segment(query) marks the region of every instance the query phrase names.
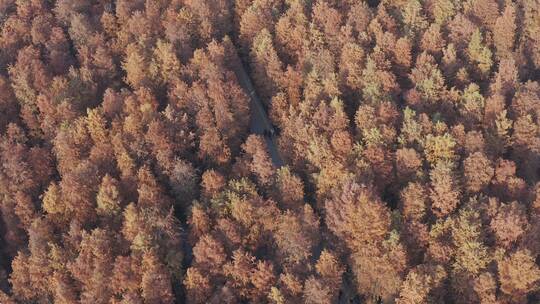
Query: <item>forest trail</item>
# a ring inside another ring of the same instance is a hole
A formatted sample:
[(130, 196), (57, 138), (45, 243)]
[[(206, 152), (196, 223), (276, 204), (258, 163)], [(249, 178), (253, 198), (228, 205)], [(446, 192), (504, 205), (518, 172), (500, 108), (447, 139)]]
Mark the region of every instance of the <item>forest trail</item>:
[(241, 86), (250, 99), (251, 109), (252, 109), (250, 123), (250, 133), (262, 135), (267, 143), (268, 151), (273, 163), (277, 168), (282, 167), (284, 163), (278, 149), (275, 136), (268, 136), (265, 131), (271, 130), (274, 128), (270, 121), (261, 101), (257, 95), (250, 78), (242, 61), (238, 55), (238, 64), (235, 64), (234, 71)]

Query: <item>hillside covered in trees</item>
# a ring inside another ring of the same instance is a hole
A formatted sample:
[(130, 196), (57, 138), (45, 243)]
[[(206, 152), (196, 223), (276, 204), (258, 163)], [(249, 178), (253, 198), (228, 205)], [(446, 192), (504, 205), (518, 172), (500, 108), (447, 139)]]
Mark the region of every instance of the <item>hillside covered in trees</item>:
[[(84, 304), (255, 303), (283, 304), (382, 303), (386, 304), (443, 303), (513, 304), (540, 303), (540, 0), (0, 0), (0, 304)], [(249, 127), (255, 108), (235, 71), (245, 67), (276, 131), (256, 134)], [(269, 136), (275, 143), (285, 166), (277, 166), (268, 152)]]

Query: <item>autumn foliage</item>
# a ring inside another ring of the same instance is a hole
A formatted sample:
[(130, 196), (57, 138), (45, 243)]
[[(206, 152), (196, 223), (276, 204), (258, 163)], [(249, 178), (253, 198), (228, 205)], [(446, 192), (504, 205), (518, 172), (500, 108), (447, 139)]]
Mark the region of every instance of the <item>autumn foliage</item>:
[[(516, 304), (540, 302), (540, 1), (536, 0), (312, 0), (0, 0), (0, 303), (120, 304), (201, 303), (374, 303), (403, 304), (442, 303)], [(265, 111), (275, 130), (258, 131), (260, 111)], [(254, 91), (247, 90), (242, 68), (253, 82)], [(251, 97), (256, 94), (261, 99), (258, 106)]]

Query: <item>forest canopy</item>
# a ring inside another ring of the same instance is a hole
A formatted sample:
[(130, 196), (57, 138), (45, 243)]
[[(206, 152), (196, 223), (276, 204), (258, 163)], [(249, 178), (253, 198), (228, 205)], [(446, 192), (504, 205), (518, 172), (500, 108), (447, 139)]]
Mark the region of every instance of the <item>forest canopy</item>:
[[(260, 303), (283, 304), (382, 303), (386, 304), (445, 303), (509, 304), (540, 303), (540, 0), (0, 0), (0, 304), (76, 304)], [(254, 89), (245, 87), (251, 79)]]

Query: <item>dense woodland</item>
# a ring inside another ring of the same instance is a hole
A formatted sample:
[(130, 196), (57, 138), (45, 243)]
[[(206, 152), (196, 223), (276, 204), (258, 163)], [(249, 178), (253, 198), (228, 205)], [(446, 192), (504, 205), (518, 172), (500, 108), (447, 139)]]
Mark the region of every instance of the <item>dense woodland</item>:
[[(0, 303), (116, 304), (201, 303), (401, 303), (539, 303), (540, 289), (540, 0), (270, 0), (0, 0)], [(239, 53), (278, 132), (275, 139), (286, 167), (276, 167), (269, 156), (265, 135), (251, 134), (249, 125), (252, 106), (233, 71), (240, 66)]]

